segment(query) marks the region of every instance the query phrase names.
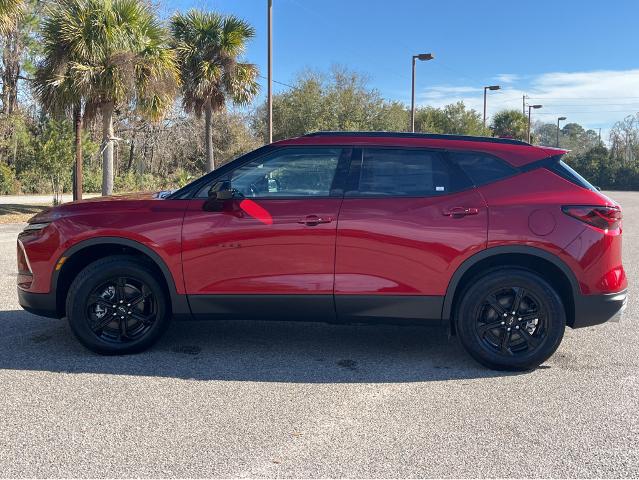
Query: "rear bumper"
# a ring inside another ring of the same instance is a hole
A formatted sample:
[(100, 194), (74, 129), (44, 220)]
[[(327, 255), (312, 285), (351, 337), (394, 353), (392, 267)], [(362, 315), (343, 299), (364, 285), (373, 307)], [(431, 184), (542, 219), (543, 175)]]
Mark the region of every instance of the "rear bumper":
[(28, 292), (18, 288), (18, 297), (19, 303), (23, 309), (33, 314), (53, 318), (61, 318), (57, 311), (56, 298), (55, 293), (36, 293)]
[(580, 328), (600, 324), (608, 321), (616, 316), (621, 314), (625, 308), (627, 303), (627, 289), (620, 292), (610, 294), (588, 295), (579, 295), (575, 300), (575, 318), (573, 328)]

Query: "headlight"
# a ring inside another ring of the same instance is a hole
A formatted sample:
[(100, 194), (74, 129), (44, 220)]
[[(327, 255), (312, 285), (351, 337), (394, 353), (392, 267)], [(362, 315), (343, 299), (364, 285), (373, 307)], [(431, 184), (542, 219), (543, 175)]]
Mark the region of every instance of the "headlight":
[(48, 226), (52, 222), (48, 222), (44, 223), (35, 223), (27, 224), (23, 231), (25, 232), (30, 231), (38, 231), (43, 229)]

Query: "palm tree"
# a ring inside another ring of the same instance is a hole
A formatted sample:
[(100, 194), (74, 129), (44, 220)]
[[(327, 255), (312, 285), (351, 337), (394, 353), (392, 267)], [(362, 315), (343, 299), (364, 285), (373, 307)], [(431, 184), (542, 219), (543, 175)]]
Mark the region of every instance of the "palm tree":
[(15, 26), (16, 20), (24, 12), (24, 0), (0, 0), (0, 34), (4, 34)]
[(194, 112), (199, 118), (204, 111), (205, 117), (205, 146), (207, 170), (211, 171), (215, 168), (212, 139), (212, 113), (225, 109), (227, 99), (238, 105), (248, 104), (258, 92), (256, 78), (259, 72), (254, 64), (238, 62), (238, 58), (245, 50), (247, 41), (255, 35), (254, 29), (246, 22), (234, 16), (224, 16), (216, 13), (191, 10), (185, 14), (177, 13), (172, 17), (171, 26), (174, 42), (174, 47), (177, 53), (182, 84), (183, 102), (186, 111)]
[(142, 0), (55, 0), (48, 6), (43, 26), (43, 43), (44, 57), (37, 76), (36, 91), (50, 110), (73, 109), (77, 127), (79, 116), (91, 117), (99, 110), (102, 120), (103, 181), (102, 195), (111, 195), (113, 191), (113, 162), (114, 142), (113, 117), (116, 107), (132, 104), (152, 120), (159, 120), (172, 104), (179, 80), (179, 74), (174, 52), (168, 48), (168, 35), (158, 22), (148, 4)]

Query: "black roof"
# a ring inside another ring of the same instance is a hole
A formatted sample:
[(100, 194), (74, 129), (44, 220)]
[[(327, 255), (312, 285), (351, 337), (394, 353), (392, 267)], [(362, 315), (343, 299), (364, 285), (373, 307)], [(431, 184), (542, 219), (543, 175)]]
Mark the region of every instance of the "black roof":
[(361, 131), (319, 131), (304, 135), (304, 137), (329, 136), (333, 136), (352, 137), (350, 136), (373, 137), (411, 138), (436, 139), (494, 143), (520, 145), (530, 146), (529, 143), (514, 139), (505, 138), (445, 134), (414, 133), (406, 132)]

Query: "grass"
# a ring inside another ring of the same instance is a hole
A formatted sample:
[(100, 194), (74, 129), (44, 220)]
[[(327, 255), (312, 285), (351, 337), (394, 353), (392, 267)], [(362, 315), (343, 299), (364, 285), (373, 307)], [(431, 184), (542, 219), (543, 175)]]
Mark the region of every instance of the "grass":
[(45, 209), (50, 207), (50, 205), (31, 205), (9, 204), (0, 204), (0, 224), (17, 223), (25, 222), (34, 215)]

